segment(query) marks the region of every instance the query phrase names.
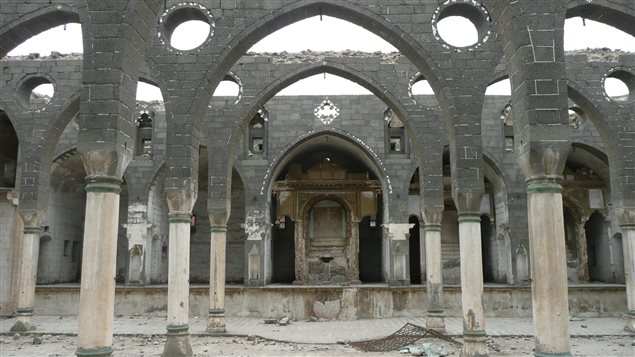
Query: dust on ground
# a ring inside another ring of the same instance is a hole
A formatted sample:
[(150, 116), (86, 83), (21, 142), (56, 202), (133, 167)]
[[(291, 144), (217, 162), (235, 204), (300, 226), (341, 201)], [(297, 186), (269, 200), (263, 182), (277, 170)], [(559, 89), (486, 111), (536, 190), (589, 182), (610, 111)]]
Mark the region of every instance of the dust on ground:
[[(305, 344), (273, 341), (254, 336), (244, 337), (217, 337), (198, 335), (192, 335), (190, 339), (195, 356), (411, 356), (398, 352), (364, 352), (342, 344)], [(0, 357), (24, 357), (28, 356), (57, 357), (75, 356), (76, 344), (76, 337), (68, 335), (52, 335), (32, 333), (23, 335), (4, 334), (0, 336)], [(604, 336), (602, 337), (575, 337), (571, 339), (572, 346), (571, 351), (574, 356), (599, 356), (606, 357), (635, 355), (635, 341), (633, 336)], [(118, 335), (113, 340), (114, 356), (160, 356), (165, 342), (165, 335), (122, 336)], [(533, 356), (533, 338), (517, 336), (488, 338), (489, 356)], [(456, 356), (460, 354), (459, 347), (449, 349), (449, 356)], [(415, 344), (440, 342), (432, 338), (425, 338)]]

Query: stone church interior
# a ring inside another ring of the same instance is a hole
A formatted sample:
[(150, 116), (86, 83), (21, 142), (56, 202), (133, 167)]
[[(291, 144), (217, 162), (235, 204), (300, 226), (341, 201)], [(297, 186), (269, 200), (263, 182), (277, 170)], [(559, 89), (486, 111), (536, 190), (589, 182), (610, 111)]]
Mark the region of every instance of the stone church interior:
[[(113, 315), (137, 315), (156, 311), (167, 317), (165, 356), (189, 355), (189, 317), (205, 316), (209, 333), (226, 333), (225, 316), (311, 318), (316, 302), (336, 301), (339, 309), (332, 319), (347, 320), (425, 315), (427, 327), (443, 331), (447, 315), (464, 317), (464, 356), (486, 355), (486, 317), (531, 316), (536, 327), (536, 353), (542, 356), (569, 355), (568, 315), (624, 317), (627, 331), (635, 328), (635, 53), (605, 48), (564, 51), (565, 21), (585, 19), (604, 23), (632, 38), (635, 34), (635, 4), (629, 0), (567, 1), (500, 0), (412, 1), (149, 1), (6, 0), (0, 10), (0, 222), (0, 315), (17, 317), (12, 332), (37, 329), (37, 315), (79, 315), (77, 355), (111, 356)], [(394, 46), (396, 52), (335, 51), (253, 52), (248, 49), (274, 32), (308, 17), (331, 17), (352, 23)], [(12, 55), (11, 50), (37, 34), (65, 24), (80, 24), (84, 52)], [(280, 94), (288, 87), (308, 79), (328, 76), (359, 85), (363, 94)], [(445, 40), (439, 28), (443, 19), (461, 16), (476, 30), (474, 43), (458, 46)], [(192, 20), (207, 26), (207, 32), (197, 46), (184, 50), (170, 43), (178, 27)], [(134, 93), (144, 85), (160, 92), (155, 100), (139, 99)], [(608, 84), (617, 80), (625, 89), (619, 94), (609, 94)], [(490, 94), (490, 88), (503, 85), (507, 92)], [(35, 89), (44, 85), (53, 91), (43, 95)], [(215, 95), (222, 85), (233, 92)]]

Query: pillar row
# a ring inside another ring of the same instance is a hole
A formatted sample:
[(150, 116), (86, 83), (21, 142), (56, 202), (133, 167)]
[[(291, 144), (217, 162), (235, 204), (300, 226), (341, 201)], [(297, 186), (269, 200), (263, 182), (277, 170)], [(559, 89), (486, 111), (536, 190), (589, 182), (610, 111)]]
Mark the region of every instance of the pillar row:
[(208, 320), (207, 331), (211, 333), (226, 333), (225, 311), (224, 307), (225, 299), (225, 275), (226, 243), (227, 225), (212, 225), (211, 230), (210, 273), (210, 307), (208, 311)]
[(39, 242), (41, 230), (40, 219), (30, 220), (25, 220), (25, 225), (23, 233), (22, 254), (20, 262), (20, 266), (18, 288), (19, 290), (16, 313), (16, 320), (13, 326), (11, 327), (10, 332), (24, 332), (36, 329), (36, 326), (33, 320), (35, 289), (37, 273), (37, 266), (39, 251)]
[(86, 200), (85, 223), (83, 239), (83, 247), (79, 312), (79, 324), (77, 356), (110, 356), (112, 352), (112, 339), (114, 310), (116, 263), (116, 252), (118, 225), (120, 190), (121, 180), (113, 177), (88, 176), (86, 189), (87, 193)]
[(461, 288), (464, 342), (462, 352), (462, 356), (487, 356), (485, 320), (482, 301), (483, 291), (483, 281), (480, 213), (474, 212), (461, 212), (458, 219), (459, 225), (460, 256)]
[(568, 301), (568, 291), (562, 194), (562, 187), (559, 176), (542, 175), (533, 177), (527, 180), (528, 226), (532, 279), (532, 304), (535, 338), (535, 356), (570, 356), (569, 314)]

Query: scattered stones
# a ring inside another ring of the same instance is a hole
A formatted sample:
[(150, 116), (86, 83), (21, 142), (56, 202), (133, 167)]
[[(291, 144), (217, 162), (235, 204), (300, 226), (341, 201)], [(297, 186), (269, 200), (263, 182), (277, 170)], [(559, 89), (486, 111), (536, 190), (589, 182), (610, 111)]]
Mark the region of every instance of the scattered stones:
[(43, 340), (42, 337), (40, 337), (36, 336), (36, 338), (35, 336), (32, 342), (33, 345), (38, 345), (42, 344)]
[(17, 333), (13, 335), (13, 340), (18, 340), (20, 338), (20, 334)]
[(267, 318), (269, 319), (264, 319), (264, 324), (275, 324), (279, 321), (277, 319)]
[(290, 323), (290, 319), (288, 317), (284, 317), (282, 318), (278, 321), (278, 325), (281, 326), (285, 326), (289, 324)]

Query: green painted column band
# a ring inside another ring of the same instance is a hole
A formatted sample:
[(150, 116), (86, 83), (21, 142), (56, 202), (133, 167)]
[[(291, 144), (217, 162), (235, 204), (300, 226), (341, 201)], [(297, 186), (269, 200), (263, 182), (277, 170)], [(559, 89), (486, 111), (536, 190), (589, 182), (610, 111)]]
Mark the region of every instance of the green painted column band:
[(430, 313), (436, 314), (440, 314), (444, 312), (444, 309), (440, 308), (431, 307), (427, 309), (427, 312)]
[(98, 182), (87, 183), (85, 190), (88, 192), (99, 193), (113, 193), (118, 194), (121, 192), (121, 188), (119, 184), (114, 183)]
[(539, 182), (541, 183), (532, 183), (528, 184), (527, 189), (526, 188), (527, 193), (562, 193), (562, 186), (558, 183)]
[(79, 357), (89, 356), (94, 357), (102, 357), (111, 356), (113, 352), (113, 351), (112, 347), (107, 347), (91, 349), (83, 348), (79, 347), (81, 348), (78, 348), (75, 354)]
[(24, 234), (37, 234), (39, 235), (42, 231), (41, 227), (24, 227)]
[(630, 310), (626, 313), (629, 317), (630, 318), (635, 318), (635, 310)]
[(486, 332), (485, 330), (481, 330), (465, 331), (464, 329), (463, 335), (468, 338), (471, 337), (477, 337), (477, 338), (486, 336)]
[(534, 351), (534, 356), (539, 357), (570, 357), (573, 355), (569, 352), (555, 353), (550, 353)]
[(480, 215), (473, 214), (469, 213), (471, 214), (459, 214), (458, 221), (459, 223), (470, 222), (476, 223), (480, 223), (481, 221)]
[(635, 224), (628, 224), (624, 225), (620, 225), (620, 228), (624, 231), (635, 231)]
[(188, 332), (189, 330), (189, 325), (187, 324), (183, 325), (169, 325), (167, 326), (167, 330), (168, 334), (183, 334)]
[(423, 228), (424, 232), (441, 232), (442, 230), (443, 229), (439, 226), (435, 226), (437, 225), (433, 226), (424, 226)]
[(182, 224), (190, 224), (192, 219), (180, 217), (169, 217), (169, 223)]
[(24, 316), (33, 315), (34, 311), (33, 308), (28, 307), (26, 308), (17, 308), (16, 310), (16, 314)]
[(225, 310), (223, 309), (209, 309), (208, 311), (208, 315), (213, 316), (224, 316), (225, 312)]
[(227, 232), (227, 226), (211, 226), (211, 232)]

